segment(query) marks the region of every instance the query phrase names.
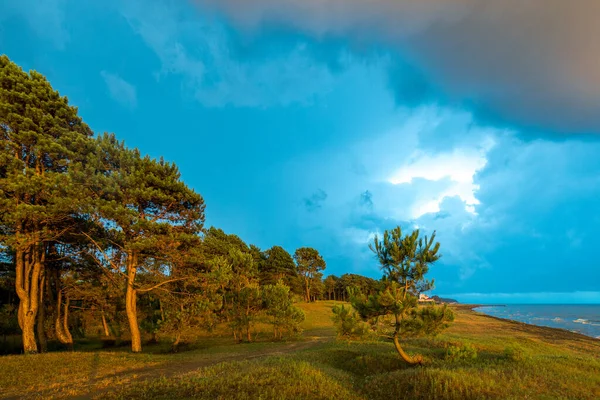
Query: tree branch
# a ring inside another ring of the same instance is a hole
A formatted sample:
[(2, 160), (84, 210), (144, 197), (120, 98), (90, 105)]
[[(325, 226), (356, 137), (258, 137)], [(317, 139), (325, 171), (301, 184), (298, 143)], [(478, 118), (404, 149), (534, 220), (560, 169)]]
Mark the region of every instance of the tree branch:
[(141, 289), (136, 289), (137, 292), (144, 293), (158, 288), (159, 287), (171, 282), (180, 281), (188, 279), (188, 277), (183, 277), (185, 278), (178, 278), (172, 279), (165, 281), (162, 282), (149, 288)]

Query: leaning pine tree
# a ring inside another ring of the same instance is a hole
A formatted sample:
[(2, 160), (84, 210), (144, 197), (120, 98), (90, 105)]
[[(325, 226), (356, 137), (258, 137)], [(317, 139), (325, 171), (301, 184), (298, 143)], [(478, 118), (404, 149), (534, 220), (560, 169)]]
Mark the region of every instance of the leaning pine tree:
[(427, 281), (425, 277), (431, 265), (440, 258), (439, 252), (440, 244), (435, 241), (435, 233), (430, 237), (420, 237), (418, 229), (403, 237), (401, 227), (389, 231), (385, 231), (381, 241), (376, 235), (373, 243), (369, 246), (375, 254), (384, 272), (383, 287), (375, 294), (368, 296), (357, 292), (351, 293), (351, 301), (352, 305), (363, 319), (374, 319), (387, 316), (392, 318), (392, 339), (397, 351), (404, 361), (412, 365), (422, 364), (423, 360), (422, 356), (418, 355), (411, 356), (405, 352), (400, 343), (400, 338), (423, 335), (435, 335), (445, 328), (454, 318), (452, 311), (446, 306), (418, 306), (418, 293), (431, 289), (434, 281)]

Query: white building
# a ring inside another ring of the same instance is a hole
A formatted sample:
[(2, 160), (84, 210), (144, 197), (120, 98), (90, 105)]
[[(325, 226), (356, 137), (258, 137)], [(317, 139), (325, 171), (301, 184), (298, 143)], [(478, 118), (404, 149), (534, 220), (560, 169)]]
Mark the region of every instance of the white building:
[(434, 302), (434, 300), (430, 298), (430, 297), (423, 293), (422, 292), (419, 296), (419, 301), (422, 302)]

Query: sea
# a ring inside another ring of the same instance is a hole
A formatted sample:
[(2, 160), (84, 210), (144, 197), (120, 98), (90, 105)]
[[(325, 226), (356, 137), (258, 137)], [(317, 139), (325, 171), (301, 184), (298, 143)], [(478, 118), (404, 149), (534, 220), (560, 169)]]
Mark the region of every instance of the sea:
[(474, 309), (477, 311), (489, 315), (501, 318), (513, 320), (535, 325), (563, 329), (600, 339), (600, 304), (574, 305), (557, 305), (533, 304), (521, 305), (513, 304), (501, 306), (481, 306)]

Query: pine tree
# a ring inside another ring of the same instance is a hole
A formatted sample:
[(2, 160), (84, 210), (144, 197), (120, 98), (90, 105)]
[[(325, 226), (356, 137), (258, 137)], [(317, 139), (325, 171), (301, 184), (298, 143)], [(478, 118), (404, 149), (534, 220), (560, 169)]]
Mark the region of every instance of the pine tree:
[(337, 298), (335, 294), (336, 292), (336, 286), (337, 282), (339, 279), (334, 275), (330, 275), (325, 278), (324, 283), (325, 292), (327, 293), (327, 299), (330, 300), (337, 300)]
[(265, 260), (258, 266), (261, 274), (261, 284), (274, 284), (280, 280), (287, 282), (292, 278), (296, 276), (296, 271), (294, 261), (291, 255), (283, 248), (279, 246), (274, 246), (264, 252), (265, 256)]
[(235, 339), (241, 341), (244, 335), (249, 343), (252, 341), (251, 330), (253, 324), (257, 316), (262, 310), (262, 301), (258, 276), (258, 269), (253, 259), (251, 254), (242, 252), (239, 248), (232, 248), (230, 251), (230, 260), (232, 271), (231, 279), (228, 286), (229, 291), (226, 295), (228, 312), (230, 319), (230, 325), (233, 330)]
[(294, 257), (298, 274), (303, 283), (306, 303), (311, 301), (311, 283), (313, 279), (318, 273), (326, 268), (326, 263), (317, 250), (309, 247), (304, 247), (296, 250)]
[(261, 287), (261, 293), (264, 311), (269, 318), (269, 323), (273, 324), (274, 339), (279, 340), (283, 338), (283, 334), (287, 333), (291, 335), (301, 332), (300, 325), (304, 320), (305, 316), (302, 310), (294, 306), (289, 287), (280, 282), (274, 285), (266, 285)]
[(45, 261), (48, 243), (58, 240), (69, 228), (68, 220), (76, 213), (81, 205), (81, 182), (76, 181), (74, 172), (81, 169), (85, 154), (89, 150), (91, 131), (78, 115), (76, 108), (69, 105), (67, 98), (59, 95), (42, 75), (34, 71), (26, 73), (5, 56), (0, 56), (0, 196), (2, 243), (15, 252), (16, 290), (19, 300), (18, 322), (22, 330), (24, 352), (33, 353), (38, 351), (34, 327), (37, 319), (45, 280)]
[(424, 334), (435, 334), (447, 327), (449, 322), (454, 318), (452, 311), (445, 306), (441, 307), (433, 306), (418, 308), (418, 296), (421, 291), (432, 288), (433, 282), (425, 280), (425, 275), (428, 271), (430, 266), (440, 258), (439, 250), (441, 245), (435, 241), (435, 232), (429, 237), (421, 237), (418, 229), (404, 236), (399, 226), (391, 231), (385, 231), (381, 241), (377, 235), (370, 247), (375, 254), (384, 272), (384, 288), (371, 295), (367, 295), (356, 290), (351, 290), (350, 300), (355, 310), (360, 314), (363, 319), (374, 319), (381, 316), (393, 315), (393, 331), (392, 340), (397, 351), (404, 361), (410, 364), (420, 364), (424, 361), (421, 356), (411, 356), (404, 351), (400, 343), (400, 336), (408, 336)]
[[(96, 173), (98, 190), (103, 192), (98, 200), (95, 221), (103, 222), (113, 237), (110, 243), (117, 247), (113, 253), (116, 257), (104, 257), (104, 262), (114, 270), (119, 271), (125, 276), (126, 284), (125, 306), (132, 342), (132, 352), (141, 352), (141, 336), (139, 328), (137, 310), (137, 295), (157, 288), (171, 281), (168, 276), (169, 256), (176, 256), (179, 248), (187, 242), (194, 239), (201, 230), (204, 220), (204, 203), (202, 197), (189, 188), (182, 182), (176, 165), (164, 161), (141, 156), (138, 150), (130, 150), (109, 135), (104, 135), (98, 139), (97, 169), (106, 173)], [(139, 273), (164, 278), (158, 283), (142, 288), (136, 281), (136, 277)], [(97, 248), (105, 255), (104, 247), (97, 243)]]

